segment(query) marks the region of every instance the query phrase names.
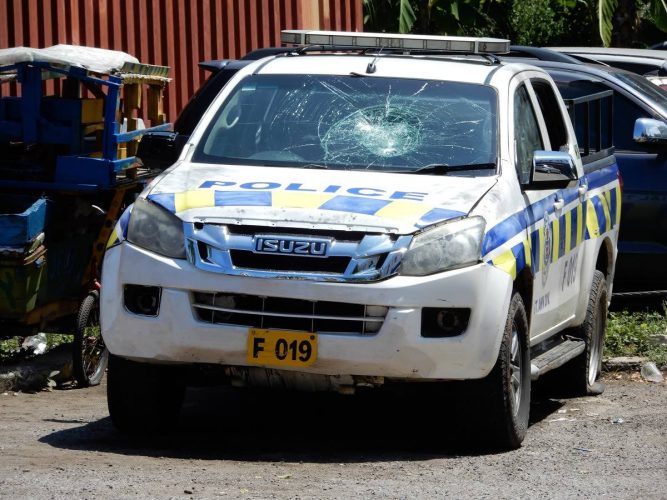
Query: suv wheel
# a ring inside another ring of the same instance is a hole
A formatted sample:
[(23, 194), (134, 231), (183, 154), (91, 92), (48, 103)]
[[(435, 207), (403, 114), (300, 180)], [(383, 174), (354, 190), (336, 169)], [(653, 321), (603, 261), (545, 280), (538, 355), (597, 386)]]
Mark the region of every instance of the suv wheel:
[(568, 382), (568, 387), (575, 396), (593, 395), (600, 394), (603, 390), (602, 384), (597, 381), (601, 371), (602, 356), (607, 316), (607, 296), (606, 281), (603, 273), (598, 270), (594, 273), (584, 323), (579, 327), (569, 331), (570, 334), (585, 341), (585, 351), (563, 367)]
[(528, 323), (523, 300), (519, 294), (515, 293), (511, 300), (503, 336), (496, 364), (487, 377), (479, 381), (471, 382), (474, 393), (474, 412), (471, 417), (476, 426), (475, 433), (484, 437), (486, 442), (504, 449), (514, 449), (519, 448), (526, 434), (529, 419), (531, 386), (530, 369), (530, 354), (528, 340)]

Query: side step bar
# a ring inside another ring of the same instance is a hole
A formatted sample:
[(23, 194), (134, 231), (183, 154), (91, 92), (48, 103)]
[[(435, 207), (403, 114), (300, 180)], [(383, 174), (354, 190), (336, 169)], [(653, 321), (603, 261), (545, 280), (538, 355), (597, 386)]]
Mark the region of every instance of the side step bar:
[(531, 379), (535, 380), (549, 371), (559, 367), (584, 352), (586, 343), (582, 340), (567, 339), (531, 360)]

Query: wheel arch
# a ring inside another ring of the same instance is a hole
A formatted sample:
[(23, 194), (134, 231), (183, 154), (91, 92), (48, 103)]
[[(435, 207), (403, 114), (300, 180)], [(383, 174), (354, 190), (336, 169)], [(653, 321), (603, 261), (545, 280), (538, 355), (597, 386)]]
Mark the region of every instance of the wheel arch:
[(527, 266), (517, 275), (513, 284), (513, 290), (519, 293), (523, 301), (528, 321), (530, 328), (530, 322), (532, 310), (533, 284), (534, 278), (530, 270)]
[(603, 273), (606, 283), (608, 294), (610, 289), (613, 278), (614, 270), (614, 247), (610, 237), (605, 237), (600, 246), (596, 260), (595, 269)]

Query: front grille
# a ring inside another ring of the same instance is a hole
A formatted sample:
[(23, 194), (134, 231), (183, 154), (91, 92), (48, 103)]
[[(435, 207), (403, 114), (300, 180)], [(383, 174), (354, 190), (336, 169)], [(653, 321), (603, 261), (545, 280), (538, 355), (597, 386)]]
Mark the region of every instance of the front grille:
[[(300, 228), (278, 227), (266, 226), (244, 225), (227, 225), (226, 227), (229, 234), (238, 235), (254, 236), (256, 234), (264, 234), (268, 233), (272, 234), (290, 236), (311, 236), (332, 238), (338, 241), (351, 241), (358, 242), (362, 240), (365, 235), (375, 233), (357, 231), (337, 230), (327, 230), (308, 228)], [(378, 231), (378, 234), (385, 234)]]
[(375, 335), (382, 325), (388, 308), (381, 306), (372, 306), (326, 301), (315, 301), (270, 297), (263, 297), (239, 294), (229, 294), (202, 292), (193, 292), (193, 306), (197, 320), (208, 323), (223, 324), (249, 327), (294, 330), (321, 333), (350, 333), (364, 335)]
[[(360, 282), (378, 281), (396, 274), (403, 254), (410, 244), (413, 236), (389, 234), (372, 230), (368, 232), (304, 228), (268, 227), (252, 225), (226, 225), (198, 222), (185, 227), (187, 257), (198, 269), (235, 276), (248, 276), (273, 279), (283, 277), (313, 281)], [(326, 256), (297, 253), (272, 253), (272, 246), (262, 247), (262, 241), (267, 239), (278, 241), (298, 241), (307, 245), (326, 240), (327, 246)]]
[(257, 254), (250, 251), (236, 250), (230, 250), (231, 261), (234, 266), (238, 268), (274, 271), (311, 272), (336, 273), (340, 274), (344, 273), (350, 261), (350, 257), (337, 257), (319, 258), (296, 256), (292, 254), (286, 255)]

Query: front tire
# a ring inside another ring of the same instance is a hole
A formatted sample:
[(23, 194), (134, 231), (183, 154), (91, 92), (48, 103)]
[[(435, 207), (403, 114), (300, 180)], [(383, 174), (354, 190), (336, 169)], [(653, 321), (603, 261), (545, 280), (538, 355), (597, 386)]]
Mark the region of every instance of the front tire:
[(180, 371), (177, 367), (135, 362), (110, 354), (108, 374), (107, 395), (108, 407), (112, 422), (120, 432), (132, 435), (147, 435), (165, 432), (173, 428), (177, 423), (185, 392), (185, 385)]
[(487, 377), (474, 383), (475, 414), (471, 416), (477, 425), (476, 433), (483, 435), (487, 443), (505, 449), (515, 449), (520, 447), (527, 431), (529, 419), (531, 383), (530, 372), (530, 353), (528, 339), (528, 321), (523, 301), (519, 293), (514, 293), (511, 300), (502, 340), (496, 364)]

